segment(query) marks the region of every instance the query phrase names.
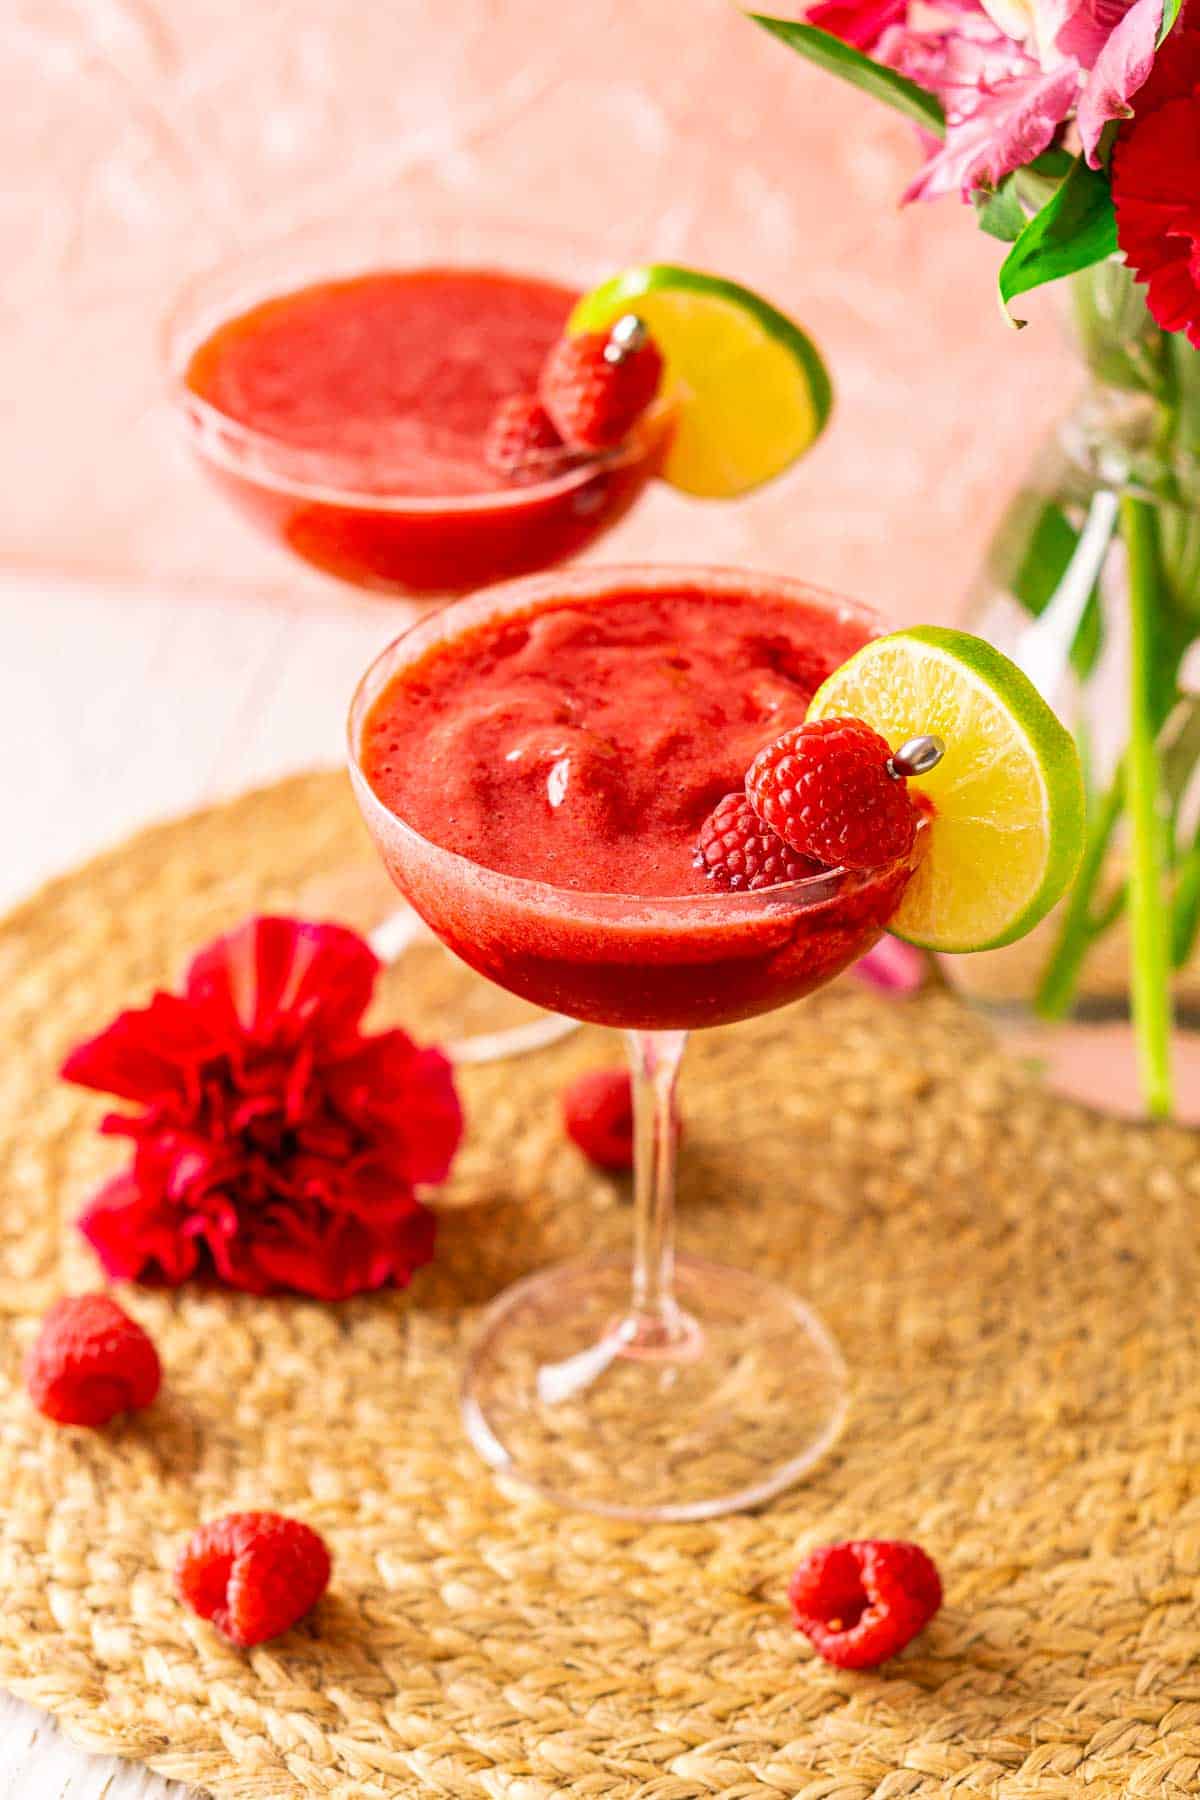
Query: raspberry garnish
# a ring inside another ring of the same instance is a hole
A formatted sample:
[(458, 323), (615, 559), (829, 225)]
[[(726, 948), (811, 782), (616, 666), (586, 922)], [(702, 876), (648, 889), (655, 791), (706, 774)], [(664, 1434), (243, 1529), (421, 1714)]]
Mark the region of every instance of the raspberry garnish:
[(517, 395), (500, 402), (493, 415), (484, 441), (484, 458), (490, 469), (509, 477), (548, 478), (569, 465), (572, 456), (537, 395)]
[(547, 356), (539, 382), (539, 395), (560, 436), (572, 447), (583, 450), (611, 449), (624, 441), (634, 423), (657, 394), (663, 371), (663, 357), (641, 321), (628, 314), (609, 331), (562, 337)]
[(819, 864), (794, 851), (756, 815), (744, 791), (727, 794), (701, 826), (693, 865), (723, 891), (757, 891), (818, 873)]
[(155, 1347), (146, 1332), (105, 1294), (95, 1293), (59, 1299), (45, 1315), (38, 1336), (27, 1354), (24, 1367), (26, 1385), (33, 1402), (46, 1417), (58, 1423), (91, 1427), (103, 1426), (120, 1413), (143, 1409), (154, 1401), (161, 1383), (161, 1367)]
[(633, 1135), (634, 1129), (631, 1081), (627, 1070), (619, 1067), (586, 1071), (574, 1079), (563, 1093), (562, 1102), (564, 1122), (567, 1133), (588, 1158), (599, 1167), (610, 1171), (627, 1171), (633, 1167)]
[(831, 1545), (813, 1551), (795, 1570), (787, 1590), (796, 1626), (823, 1659), (843, 1669), (873, 1668), (897, 1653), (927, 1625), (942, 1605), (942, 1584), (936, 1567), (924, 1550), (911, 1542), (866, 1540)]
[(201, 1525), (190, 1536), (176, 1566), (176, 1588), (184, 1603), (239, 1647), (252, 1646), (284, 1633), (309, 1612), (328, 1586), (332, 1561), (323, 1539), (305, 1523), (266, 1511), (229, 1514)]
[(890, 748), (886, 740), (860, 719), (826, 718), (796, 726), (759, 753), (747, 774), (746, 791), (756, 814), (794, 850), (829, 866), (863, 870), (881, 867), (909, 854), (915, 837), (916, 816), (904, 778), (889, 771)]

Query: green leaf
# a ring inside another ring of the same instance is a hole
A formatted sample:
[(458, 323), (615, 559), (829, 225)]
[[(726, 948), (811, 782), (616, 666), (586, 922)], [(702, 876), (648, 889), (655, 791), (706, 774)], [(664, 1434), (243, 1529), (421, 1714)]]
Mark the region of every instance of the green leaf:
[(1164, 793), (1170, 805), (1173, 827), (1178, 827), (1182, 808), (1193, 782), (1200, 759), (1200, 695), (1183, 693), (1171, 710), (1163, 735), (1162, 756)]
[(999, 272), (999, 292), (1006, 319), (1020, 327), (1026, 322), (1012, 319), (1007, 304), (1018, 295), (1106, 259), (1118, 249), (1115, 216), (1107, 175), (1093, 169), (1079, 156), (1059, 190), (1025, 226)]
[(996, 238), (1009, 243), (1016, 241), (1026, 223), (1026, 215), (1013, 179), (1009, 175), (994, 192), (976, 188), (972, 194), (978, 224), (983, 231)]
[(1074, 156), (1059, 147), (1052, 147), (1029, 164), (1015, 170), (1010, 178), (1027, 213), (1036, 213), (1053, 198), (1074, 164)]
[(870, 58), (824, 30), (801, 22), (751, 13), (749, 18), (821, 68), (842, 78), (902, 113), (923, 129), (941, 138), (945, 133), (945, 114), (937, 99), (914, 82)]
[(1177, 871), (1171, 919), (1171, 940), (1172, 962), (1177, 969), (1183, 969), (1191, 960), (1200, 931), (1200, 839), (1198, 839), (1181, 860)]
[(1041, 154), (1025, 167), (1025, 172), (1034, 173), (1048, 179), (1060, 180), (1069, 174), (1075, 160), (1071, 153), (1060, 146), (1052, 146)]
[(1164, 0), (1163, 15), (1156, 44), (1156, 48), (1161, 46), (1171, 31), (1179, 16), (1183, 0)]

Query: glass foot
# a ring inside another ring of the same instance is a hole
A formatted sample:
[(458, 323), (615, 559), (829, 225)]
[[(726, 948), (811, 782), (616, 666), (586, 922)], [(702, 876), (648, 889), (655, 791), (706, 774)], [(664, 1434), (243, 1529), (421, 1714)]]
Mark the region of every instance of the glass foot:
[(739, 1270), (688, 1258), (677, 1264), (678, 1323), (668, 1343), (640, 1333), (629, 1315), (630, 1274), (628, 1262), (616, 1258), (575, 1262), (529, 1277), (501, 1296), (488, 1313), (466, 1371), (463, 1393), (464, 1420), (473, 1444), (498, 1472), (561, 1505), (639, 1521), (695, 1520), (756, 1505), (792, 1485), (828, 1450), (839, 1434), (847, 1406), (846, 1372), (838, 1349), (815, 1314), (784, 1289)]

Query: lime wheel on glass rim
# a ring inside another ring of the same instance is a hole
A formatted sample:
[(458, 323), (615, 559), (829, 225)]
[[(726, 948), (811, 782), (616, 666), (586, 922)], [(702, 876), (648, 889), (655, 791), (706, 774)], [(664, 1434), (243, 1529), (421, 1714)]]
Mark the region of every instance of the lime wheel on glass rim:
[(918, 946), (942, 952), (975, 952), (1011, 943), (1031, 930), (1063, 894), (1075, 875), (1082, 849), (1085, 802), (1078, 754), (1072, 737), (1021, 670), (984, 640), (948, 627), (920, 626), (871, 641), (826, 679), (809, 705), (810, 720), (854, 716), (870, 724), (895, 751), (919, 735), (940, 737), (946, 753), (928, 773), (909, 777), (909, 787), (929, 805), (925, 851), (888, 930)]
[(664, 480), (687, 494), (704, 498), (734, 498), (773, 479), (811, 449), (830, 415), (833, 393), (829, 374), (815, 344), (799, 325), (751, 290), (723, 278), (675, 265), (656, 264), (624, 271), (580, 299), (567, 324), (571, 335), (609, 330), (620, 319), (633, 313), (644, 322), (665, 360), (662, 394), (673, 409), (672, 435), (662, 467)]

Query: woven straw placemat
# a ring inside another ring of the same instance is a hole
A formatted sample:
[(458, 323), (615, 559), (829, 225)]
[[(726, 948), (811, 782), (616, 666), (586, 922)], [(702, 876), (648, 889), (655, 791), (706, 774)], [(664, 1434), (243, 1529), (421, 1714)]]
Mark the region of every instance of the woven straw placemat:
[[(604, 1033), (581, 1033), (554, 1052), (467, 1074), (470, 1137), (447, 1193), (440, 1257), (410, 1292), (333, 1307), (187, 1291), (122, 1295), (159, 1341), (169, 1378), (155, 1409), (102, 1435), (57, 1430), (35, 1416), (20, 1388), (19, 1357), (41, 1307), (97, 1278), (70, 1218), (121, 1150), (90, 1130), (104, 1103), (55, 1082), (63, 1048), (177, 973), (191, 948), (254, 909), (310, 907), (348, 867), (374, 882), (372, 857), (340, 776), (303, 777), (141, 837), (46, 890), (0, 926), (0, 1682), (56, 1714), (74, 1736), (235, 1800), (278, 1797), (638, 1800), (890, 1800), (948, 1794), (1025, 1799), (1195, 1794), (1200, 1786), (1197, 1143), (1179, 1130), (1122, 1128), (1050, 1100), (992, 1051), (981, 1029), (942, 993), (899, 1004), (846, 983), (781, 1016), (696, 1039), (685, 1074), (683, 1242), (786, 1280), (818, 1301), (854, 1368), (854, 1409), (840, 1446), (807, 1483), (760, 1515), (649, 1529), (556, 1512), (497, 1489), (461, 1436), (454, 1402), (459, 1359), (480, 1304), (518, 1274), (566, 1253), (625, 1242), (630, 1214), (621, 1187), (591, 1172), (561, 1135), (555, 1096), (571, 1071), (615, 1055)], [(200, 1517), (258, 1503), (295, 1511), (326, 1532), (336, 1555), (336, 1585), (309, 1622), (272, 1646), (242, 1655), (176, 1605), (168, 1573), (179, 1539)], [(877, 1674), (844, 1675), (815, 1660), (790, 1630), (782, 1595), (788, 1568), (814, 1542), (854, 1535), (913, 1536), (937, 1557), (947, 1582), (945, 1611), (901, 1659)], [(391, 974), (379, 1010), (403, 1018), (430, 998)]]

